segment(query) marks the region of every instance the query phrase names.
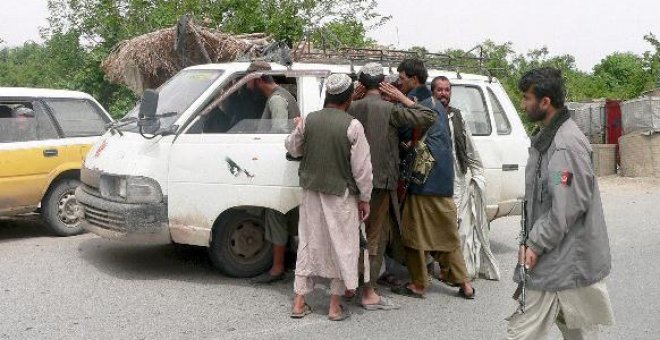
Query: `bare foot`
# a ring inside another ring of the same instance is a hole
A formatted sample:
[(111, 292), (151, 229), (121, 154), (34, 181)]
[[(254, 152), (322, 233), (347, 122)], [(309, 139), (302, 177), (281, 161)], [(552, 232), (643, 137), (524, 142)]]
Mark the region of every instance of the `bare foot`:
[(362, 305), (370, 305), (377, 304), (380, 302), (381, 298), (376, 292), (374, 288), (370, 287), (365, 287), (363, 290), (362, 299), (361, 301)]
[(328, 315), (329, 318), (332, 319), (340, 317), (343, 313), (344, 312), (343, 308), (341, 304), (341, 297), (338, 295), (331, 295), (330, 301), (330, 305)]
[(467, 282), (461, 285), (461, 286), (466, 296), (471, 296), (474, 294), (474, 290), (470, 282)]
[(303, 295), (295, 295), (293, 303), (292, 312), (298, 314), (302, 313), (304, 312), (305, 304), (305, 300)]

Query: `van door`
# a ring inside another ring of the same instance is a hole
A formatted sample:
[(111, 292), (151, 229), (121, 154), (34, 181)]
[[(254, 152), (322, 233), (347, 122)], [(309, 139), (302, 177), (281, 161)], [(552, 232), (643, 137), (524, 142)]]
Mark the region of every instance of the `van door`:
[(44, 189), (48, 183), (50, 172), (65, 161), (65, 147), (62, 143), (54, 122), (48, 111), (40, 101), (31, 99), (0, 98), (0, 214), (9, 214), (27, 212), (35, 209), (41, 201)]
[(493, 119), (495, 127), (495, 143), (501, 164), (500, 172), (498, 205), (498, 209), (493, 218), (519, 213), (518, 200), (524, 195), (525, 169), (528, 155), (529, 139), (518, 117), (510, 117), (506, 114), (517, 114), (501, 86), (486, 86), (490, 111), (493, 113)]
[[(277, 130), (262, 130), (264, 125), (261, 118), (265, 105), (264, 97), (247, 89), (245, 83), (259, 75), (252, 73), (237, 81), (232, 81), (220, 91), (219, 97), (203, 110), (176, 140), (171, 151), (168, 185), (168, 211), (172, 241), (182, 243), (209, 246), (210, 231), (215, 220), (226, 209), (242, 206), (268, 207), (285, 213), (299, 204), (301, 193), (298, 181), (298, 162), (287, 160), (284, 142), (287, 135), (294, 127), (293, 120), (287, 121), (285, 132)], [(296, 99), (303, 115), (321, 108), (321, 94), (322, 82), (329, 72), (309, 71), (270, 71), (269, 73), (281, 87), (289, 91)]]
[(483, 88), (477, 84), (467, 84), (456, 82), (452, 87), (452, 96), (450, 105), (460, 110), (473, 137), (474, 142), (482, 162), (484, 169), (484, 175), (486, 179), (486, 200), (488, 206), (495, 206), (499, 201), (499, 193), (501, 189), (501, 159), (496, 136), (493, 132), (492, 123), (488, 108), (487, 100)]

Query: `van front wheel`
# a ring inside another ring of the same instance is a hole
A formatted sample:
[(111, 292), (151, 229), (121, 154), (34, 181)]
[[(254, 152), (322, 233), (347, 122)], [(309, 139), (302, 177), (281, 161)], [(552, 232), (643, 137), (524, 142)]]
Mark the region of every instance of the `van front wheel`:
[(80, 185), (80, 181), (73, 179), (63, 179), (54, 184), (49, 190), (42, 203), (42, 215), (48, 229), (59, 236), (71, 236), (80, 234), (84, 232), (80, 222), (80, 208), (75, 197), (75, 190)]
[(244, 211), (234, 211), (223, 217), (214, 226), (209, 252), (213, 265), (229, 276), (242, 278), (255, 276), (264, 272), (272, 265), (272, 245), (264, 238), (264, 217), (250, 214)]

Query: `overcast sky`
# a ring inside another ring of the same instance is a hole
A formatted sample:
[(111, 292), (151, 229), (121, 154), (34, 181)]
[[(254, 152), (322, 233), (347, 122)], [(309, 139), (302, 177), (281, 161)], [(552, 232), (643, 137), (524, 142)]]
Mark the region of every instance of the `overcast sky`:
[[(416, 45), (425, 46), (432, 51), (454, 48), (468, 49), (489, 38), (499, 43), (511, 41), (515, 50), (520, 53), (546, 45), (552, 54), (573, 54), (579, 68), (588, 71), (604, 57), (614, 51), (630, 51), (639, 54), (652, 48), (643, 39), (644, 34), (652, 32), (660, 36), (660, 0), (544, 0), (452, 0), (379, 0), (379, 11), (383, 14), (392, 15), (392, 20), (384, 26), (369, 34), (379, 42), (405, 48)], [(0, 37), (10, 45), (19, 45), (28, 40), (39, 41), (39, 26), (45, 26), (48, 13), (45, 0), (0, 0), (1, 4), (18, 3), (9, 10), (0, 11)]]

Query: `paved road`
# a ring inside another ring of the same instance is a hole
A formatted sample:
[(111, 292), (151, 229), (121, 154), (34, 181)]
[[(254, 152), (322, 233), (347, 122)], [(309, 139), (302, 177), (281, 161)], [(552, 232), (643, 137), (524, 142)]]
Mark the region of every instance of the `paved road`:
[[(401, 310), (390, 312), (366, 312), (351, 306), (354, 315), (349, 322), (333, 323), (325, 319), (326, 296), (319, 290), (310, 302), (316, 313), (300, 321), (288, 318), (292, 286), (290, 282), (267, 287), (252, 286), (246, 281), (224, 277), (213, 270), (203, 248), (176, 246), (145, 247), (113, 243), (89, 234), (68, 238), (60, 238), (49, 236), (34, 218), (25, 218), (18, 221), (0, 221), (0, 339), (36, 338), (135, 339), (346, 339), (434, 339), (445, 338), (468, 339), (503, 339), (506, 327), (504, 319), (515, 309), (510, 296), (515, 287), (509, 280), (515, 255), (515, 238), (518, 228), (517, 219), (501, 219), (492, 224), (492, 248), (500, 262), (504, 280), (500, 282), (476, 281), (478, 297), (474, 302), (457, 298), (454, 291), (435, 283), (425, 300), (393, 297), (404, 306)], [(602, 337), (608, 339), (660, 339), (660, 266), (657, 259), (660, 254), (660, 186), (652, 182), (608, 178), (601, 181), (613, 255), (613, 272), (608, 280), (618, 325), (603, 331)], [(558, 330), (551, 337), (559, 338)]]

